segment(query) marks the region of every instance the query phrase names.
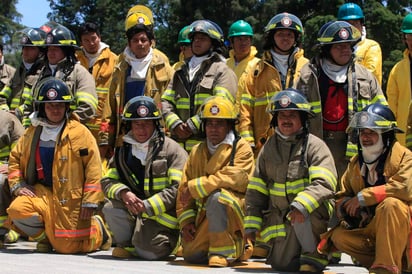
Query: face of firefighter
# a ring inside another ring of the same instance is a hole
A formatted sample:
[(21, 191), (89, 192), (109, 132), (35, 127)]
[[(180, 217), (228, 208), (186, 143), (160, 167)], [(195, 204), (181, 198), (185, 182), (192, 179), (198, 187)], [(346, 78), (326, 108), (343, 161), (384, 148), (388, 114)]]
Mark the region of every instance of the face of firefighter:
[(142, 31), (137, 33), (128, 41), (128, 45), (131, 51), (132, 51), (136, 58), (140, 59), (145, 57), (149, 54), (151, 45), (151, 42), (145, 31)]
[(66, 109), (67, 109), (66, 103), (62, 102), (47, 102), (49, 103), (45, 103), (45, 112), (47, 119), (48, 120), (50, 124), (58, 124), (62, 122), (65, 118)]
[(222, 142), (226, 137), (230, 130), (230, 125), (228, 121), (224, 119), (206, 119), (205, 122), (205, 126), (206, 138), (214, 145), (216, 145)]
[(360, 129), (360, 141), (362, 146), (366, 147), (375, 145), (378, 142), (379, 138), (379, 134), (376, 132), (370, 129)]
[(22, 57), (23, 61), (27, 63), (32, 64), (36, 61), (39, 56), (40, 53), (40, 49), (37, 47), (27, 46), (23, 46), (22, 51)]
[(409, 51), (409, 55), (412, 56), (412, 34), (405, 34), (404, 36), (404, 40), (407, 47)]
[(302, 124), (301, 119), (299, 113), (299, 111), (295, 110), (283, 110), (278, 112), (277, 118), (277, 122), (278, 128), (281, 133), (286, 136), (290, 136), (296, 133), (302, 128)]
[(155, 128), (155, 124), (154, 120), (135, 120), (131, 121), (131, 128), (133, 137), (136, 141), (140, 143), (144, 143), (151, 138), (154, 132)]
[(349, 63), (352, 57), (352, 48), (350, 43), (339, 43), (337, 44), (333, 44), (331, 47), (330, 51), (330, 55), (332, 59), (336, 64), (341, 66), (345, 65)]
[(234, 51), (235, 60), (239, 62), (249, 56), (251, 50), (252, 42), (252, 38), (249, 36), (236, 36), (231, 39), (231, 43)]
[(58, 46), (48, 46), (47, 49), (47, 57), (50, 65), (55, 65), (63, 59), (65, 58), (65, 54), (62, 48)]
[(287, 55), (293, 46), (295, 45), (296, 41), (295, 33), (291, 30), (287, 29), (281, 29), (274, 32), (274, 41), (276, 46), (274, 47), (274, 51), (279, 54)]
[(212, 42), (211, 38), (207, 35), (202, 33), (195, 33), (193, 37), (192, 44), (192, 50), (193, 54), (197, 56), (201, 56), (205, 54), (210, 50), (212, 46)]
[(100, 47), (101, 38), (94, 32), (90, 33), (86, 33), (81, 36), (81, 44), (86, 52), (92, 54), (93, 54), (97, 53)]
[(193, 56), (193, 51), (192, 53), (191, 45), (189, 44), (184, 44), (180, 46), (180, 50), (183, 54), (184, 58), (185, 59), (189, 58)]

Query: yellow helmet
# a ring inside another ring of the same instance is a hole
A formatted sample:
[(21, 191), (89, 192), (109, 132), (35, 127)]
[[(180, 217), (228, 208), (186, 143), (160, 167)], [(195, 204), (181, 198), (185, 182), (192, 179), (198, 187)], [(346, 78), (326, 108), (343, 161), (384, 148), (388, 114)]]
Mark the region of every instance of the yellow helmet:
[(205, 100), (205, 101), (200, 108), (199, 112), (200, 111), (199, 115), (201, 120), (208, 119), (220, 119), (237, 120), (239, 115), (236, 107), (230, 100), (225, 97), (219, 96), (212, 96)]
[(151, 26), (155, 23), (154, 22), (153, 14), (151, 10), (145, 6), (141, 5), (136, 5), (129, 9), (129, 10), (126, 17), (125, 26), (125, 31), (138, 24), (142, 24), (146, 26)]

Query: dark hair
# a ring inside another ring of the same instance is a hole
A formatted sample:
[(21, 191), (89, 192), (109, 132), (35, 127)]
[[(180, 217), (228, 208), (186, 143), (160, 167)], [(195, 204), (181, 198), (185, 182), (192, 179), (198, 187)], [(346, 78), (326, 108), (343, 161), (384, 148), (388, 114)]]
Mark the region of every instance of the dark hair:
[(0, 44), (0, 51), (3, 52), (3, 44)]
[(150, 41), (153, 41), (155, 37), (154, 36), (153, 30), (152, 27), (147, 26), (143, 24), (136, 24), (136, 25), (130, 28), (126, 31), (126, 35), (129, 42), (133, 37), (133, 36), (137, 34), (137, 33), (144, 32), (146, 33)]
[(80, 27), (78, 31), (78, 35), (80, 40), (81, 40), (82, 35), (92, 33), (96, 33), (100, 38), (100, 32), (99, 28), (96, 24), (89, 22), (87, 22), (80, 26)]

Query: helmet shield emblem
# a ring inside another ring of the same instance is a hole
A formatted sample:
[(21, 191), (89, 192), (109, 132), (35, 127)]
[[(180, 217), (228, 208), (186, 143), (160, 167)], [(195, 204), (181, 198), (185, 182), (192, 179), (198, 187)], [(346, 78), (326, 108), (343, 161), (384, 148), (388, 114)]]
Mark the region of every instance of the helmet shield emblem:
[(142, 117), (146, 117), (149, 113), (149, 109), (146, 106), (142, 105), (143, 106), (140, 106), (137, 108), (137, 112), (138, 116)]
[(287, 108), (291, 102), (290, 96), (289, 98), (287, 95), (285, 95), (281, 97), (279, 101), (280, 106), (283, 108)]

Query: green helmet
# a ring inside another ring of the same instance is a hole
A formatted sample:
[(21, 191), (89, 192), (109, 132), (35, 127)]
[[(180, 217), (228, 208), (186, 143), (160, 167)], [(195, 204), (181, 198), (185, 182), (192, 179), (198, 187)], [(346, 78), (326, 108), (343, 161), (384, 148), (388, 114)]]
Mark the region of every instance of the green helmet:
[(44, 46), (45, 42), (45, 38), (46, 34), (42, 29), (38, 28), (33, 28), (29, 27), (17, 32), (13, 35), (13, 41), (20, 46), (24, 47), (28, 46), (33, 47), (37, 47)]
[(343, 21), (330, 21), (323, 25), (320, 29), (318, 33), (318, 41), (320, 46), (331, 44), (345, 43), (349, 42), (354, 45), (361, 40), (361, 34), (358, 29), (357, 29), (347, 22)]
[(346, 21), (351, 20), (362, 20), (364, 19), (364, 15), (362, 10), (360, 6), (354, 3), (346, 3), (341, 6), (340, 7), (338, 11), (338, 20), (342, 20)]
[(271, 18), (271, 19), (264, 29), (264, 32), (268, 32), (275, 29), (287, 29), (291, 30), (295, 32), (299, 35), (303, 35), (304, 32), (302, 23), (300, 19), (296, 16), (292, 14), (286, 12), (275, 15), (275, 16)]
[(252, 27), (249, 23), (243, 20), (238, 20), (231, 25), (229, 29), (229, 33), (228, 36), (229, 38), (237, 36), (252, 36), (254, 35)]
[(411, 34), (412, 32), (412, 13), (409, 13), (403, 20), (401, 27), (401, 32), (407, 34)]
[(187, 44), (191, 43), (191, 42), (188, 36), (190, 31), (190, 25), (183, 27), (180, 31), (178, 35), (178, 44)]
[(219, 42), (219, 43), (223, 43), (224, 41), (224, 37), (222, 29), (215, 23), (209, 20), (195, 20), (190, 26), (190, 31), (188, 35), (190, 40), (192, 40), (195, 33), (201, 33), (205, 34), (211, 38), (213, 40), (215, 40)]

